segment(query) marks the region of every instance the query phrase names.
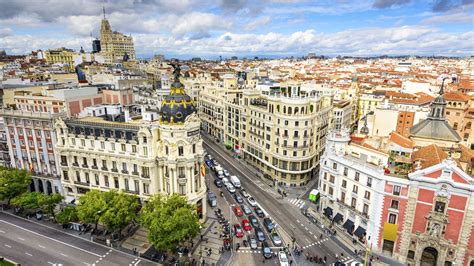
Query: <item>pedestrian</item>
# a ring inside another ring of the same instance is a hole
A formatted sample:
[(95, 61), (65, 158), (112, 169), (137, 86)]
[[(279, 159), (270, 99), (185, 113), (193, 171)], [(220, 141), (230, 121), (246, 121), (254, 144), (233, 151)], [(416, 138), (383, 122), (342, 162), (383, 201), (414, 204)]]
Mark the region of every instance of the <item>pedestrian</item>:
[(292, 259), (291, 261), (290, 259), (289, 264), (292, 265), (293, 263)]
[(341, 260), (344, 256), (343, 253), (341, 253)]
[(203, 235), (201, 233), (200, 238), (202, 242), (203, 239)]

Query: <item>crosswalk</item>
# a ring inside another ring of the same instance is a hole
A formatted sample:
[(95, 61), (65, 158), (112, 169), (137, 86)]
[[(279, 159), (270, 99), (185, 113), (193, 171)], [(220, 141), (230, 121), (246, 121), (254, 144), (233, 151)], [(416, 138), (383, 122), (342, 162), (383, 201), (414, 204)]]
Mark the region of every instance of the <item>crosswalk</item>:
[(261, 253), (261, 251), (259, 250), (250, 250), (248, 249), (244, 250), (240, 249), (235, 252), (242, 253)]
[(287, 198), (288, 201), (292, 204), (298, 207), (298, 208), (302, 208), (303, 207), (305, 203), (304, 200), (295, 198)]
[(353, 258), (349, 256), (346, 257), (338, 261), (342, 262), (340, 263), (348, 264), (353, 261), (354, 261), (354, 258)]
[(329, 239), (330, 238), (324, 238), (324, 239), (317, 241), (314, 242), (308, 245), (301, 247), (304, 249), (306, 249), (315, 245), (317, 245), (321, 244)]

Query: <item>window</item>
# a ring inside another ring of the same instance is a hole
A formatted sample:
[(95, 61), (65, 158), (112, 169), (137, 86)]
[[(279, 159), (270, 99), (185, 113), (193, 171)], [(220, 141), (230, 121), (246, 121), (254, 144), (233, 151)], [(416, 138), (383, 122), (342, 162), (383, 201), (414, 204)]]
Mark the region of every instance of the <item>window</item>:
[(117, 190), (119, 187), (119, 181), (117, 177), (114, 177), (114, 185)]
[(147, 138), (145, 137), (143, 137), (143, 143), (147, 143)]
[(124, 179), (125, 189), (126, 191), (130, 191), (129, 186), (129, 182), (128, 178), (126, 178)]
[(76, 172), (76, 182), (80, 182), (81, 181), (80, 174), (77, 170)]
[(349, 175), (348, 174), (348, 168), (346, 167), (344, 167), (343, 174), (345, 176)]
[(351, 202), (351, 206), (352, 208), (356, 208), (356, 204), (357, 202), (356, 198), (352, 198)]
[(342, 187), (345, 188), (346, 188), (347, 184), (347, 181), (346, 180), (342, 180)]
[(435, 204), (435, 211), (439, 213), (444, 213), (446, 203), (438, 201)]
[(101, 141), (101, 149), (105, 149), (105, 145), (104, 141)]
[(108, 176), (104, 176), (104, 180), (106, 188), (107, 187), (109, 187), (109, 180)]
[(142, 167), (142, 177), (144, 178), (148, 178), (150, 177), (149, 168), (147, 167)]
[(84, 147), (85, 147), (85, 140), (83, 139), (81, 139), (81, 146)]
[(340, 201), (343, 202), (345, 202), (345, 195), (346, 197), (345, 192), (341, 192), (341, 197)]
[(368, 204), (364, 204), (363, 207), (363, 214), (368, 215), (369, 205)]
[(369, 191), (365, 191), (365, 193), (364, 198), (368, 200), (370, 200), (370, 192)]
[(396, 214), (390, 213), (388, 219), (388, 223), (392, 224), (396, 224), (397, 216)]
[(97, 162), (95, 158), (93, 160), (93, 166), (97, 167), (95, 166), (97, 166)]
[(358, 187), (359, 186), (355, 185), (353, 187), (353, 193), (357, 194), (358, 192)]
[(127, 171), (127, 163), (123, 162), (122, 165), (122, 169), (123, 171)]
[(360, 173), (358, 172), (356, 172), (354, 178), (355, 181), (359, 181), (360, 175)]
[(63, 171), (63, 179), (67, 181), (69, 180), (68, 171)]
[(111, 151), (115, 151), (115, 143), (111, 143)]
[(196, 152), (196, 144), (193, 144), (192, 147), (192, 153), (195, 154)]
[(332, 175), (331, 174), (329, 181), (330, 183), (334, 184), (335, 180), (335, 177)]
[(144, 156), (148, 156), (148, 154), (147, 147), (143, 147), (143, 154)]
[(124, 152), (126, 151), (126, 145), (125, 144), (121, 144), (121, 151)]
[(144, 183), (143, 184), (143, 190), (144, 194), (149, 194), (149, 185)]
[(396, 185), (393, 187), (393, 195), (397, 195), (398, 196), (400, 195), (401, 187)]
[(390, 208), (394, 209), (398, 209), (399, 205), (399, 201), (397, 200), (392, 200), (391, 203)]
[(85, 175), (86, 183), (89, 184), (90, 183), (89, 174), (90, 173), (85, 173)]
[(332, 197), (333, 195), (333, 188), (331, 187), (329, 187), (329, 193)]
[(333, 169), (336, 170), (337, 170), (337, 164), (335, 163), (333, 163)]
[(99, 185), (99, 175), (97, 174), (95, 174), (95, 183), (98, 187)]
[(102, 166), (103, 170), (107, 170), (107, 164), (106, 160), (102, 160)]
[(137, 148), (136, 145), (132, 145), (132, 152), (135, 153), (137, 152)]
[(117, 162), (116, 161), (112, 161), (112, 169), (115, 170), (117, 169)]
[(373, 178), (369, 177), (367, 179), (367, 186), (370, 187), (372, 186), (372, 179)]

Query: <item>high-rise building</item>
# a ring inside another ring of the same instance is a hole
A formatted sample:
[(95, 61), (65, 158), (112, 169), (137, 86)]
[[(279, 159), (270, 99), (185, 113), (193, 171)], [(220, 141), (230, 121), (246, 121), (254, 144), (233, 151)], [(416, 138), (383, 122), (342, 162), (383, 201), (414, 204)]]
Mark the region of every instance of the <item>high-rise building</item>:
[(104, 12), (104, 18), (102, 19), (100, 33), (100, 51), (105, 60), (106, 63), (121, 62), (127, 55), (129, 60), (135, 60), (135, 52), (133, 40), (132, 36), (127, 36), (122, 33), (116, 31), (112, 31), (112, 29), (108, 21), (105, 16), (105, 9)]

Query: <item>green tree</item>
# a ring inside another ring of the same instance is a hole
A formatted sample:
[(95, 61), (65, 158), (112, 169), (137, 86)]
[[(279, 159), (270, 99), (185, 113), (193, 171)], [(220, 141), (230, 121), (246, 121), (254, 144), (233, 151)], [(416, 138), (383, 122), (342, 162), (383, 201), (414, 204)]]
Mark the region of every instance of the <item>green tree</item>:
[(52, 193), (54, 194), (46, 195), (40, 200), (40, 205), (44, 211), (50, 215), (54, 218), (55, 217), (55, 213), (54, 210), (57, 205), (58, 204), (63, 200), (63, 196), (62, 195), (57, 193)]
[(157, 194), (140, 210), (140, 222), (149, 232), (148, 236), (149, 240), (157, 250), (173, 250), (174, 248), (185, 240), (194, 237), (199, 233), (200, 229), (199, 219), (196, 212), (196, 207), (193, 205), (188, 203), (186, 198), (177, 194), (166, 197)]
[(61, 210), (56, 216), (55, 218), (57, 222), (64, 225), (65, 224), (67, 224), (71, 222), (75, 222), (79, 220), (76, 207), (74, 206), (67, 206)]
[(24, 170), (18, 169), (11, 169), (0, 167), (0, 200), (3, 200), (7, 199), (7, 204), (10, 204), (10, 201), (15, 197), (20, 195), (28, 190), (28, 186), (32, 183), (32, 179), (29, 173)]
[(104, 212), (106, 210), (107, 206), (104, 195), (106, 193), (103, 193), (98, 190), (91, 190), (79, 198), (79, 203), (77, 206), (77, 214), (79, 218), (82, 222), (90, 224), (94, 224), (96, 229), (101, 216)]
[(16, 197), (11, 200), (12, 205), (18, 207), (22, 209), (31, 211), (35, 211), (41, 208), (41, 203), (44, 199), (45, 195), (43, 193), (37, 192), (26, 192)]
[(128, 225), (131, 221), (137, 217), (138, 210), (139, 206), (138, 201), (138, 197), (134, 195), (130, 195), (123, 192), (117, 192), (115, 189), (110, 191), (106, 192), (104, 196), (106, 200), (107, 204), (107, 208), (102, 214), (100, 218), (100, 222), (106, 226), (109, 231), (116, 232), (121, 236), (121, 232), (124, 227)]

